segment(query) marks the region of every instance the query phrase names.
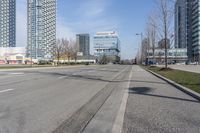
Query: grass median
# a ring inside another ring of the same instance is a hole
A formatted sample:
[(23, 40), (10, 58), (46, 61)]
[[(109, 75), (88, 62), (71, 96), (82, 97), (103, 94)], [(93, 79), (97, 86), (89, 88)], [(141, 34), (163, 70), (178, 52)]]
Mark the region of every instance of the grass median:
[(169, 79), (174, 81), (179, 84), (184, 86), (199, 93), (200, 93), (200, 74), (196, 73), (188, 72), (179, 70), (171, 69), (165, 69), (154, 66), (145, 66), (145, 68), (157, 73)]

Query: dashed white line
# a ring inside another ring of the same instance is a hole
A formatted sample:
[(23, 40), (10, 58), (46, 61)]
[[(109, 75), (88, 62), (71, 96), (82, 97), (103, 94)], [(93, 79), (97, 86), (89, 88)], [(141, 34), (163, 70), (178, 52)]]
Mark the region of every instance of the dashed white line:
[(9, 75), (23, 75), (25, 73), (9, 73)]
[(69, 76), (63, 76), (59, 77), (59, 79), (62, 79), (67, 77)]
[(86, 71), (89, 73), (95, 72), (92, 70), (90, 71)]
[(120, 133), (122, 132), (124, 117), (125, 112), (128, 98), (129, 93), (128, 95), (128, 90), (130, 86), (130, 83), (132, 75), (133, 67), (132, 67), (129, 77), (129, 82), (128, 82), (127, 86), (126, 90), (127, 89), (124, 94), (122, 100), (119, 111), (118, 110), (117, 116), (114, 123), (112, 130), (112, 133)]
[(7, 92), (15, 90), (13, 89), (7, 89), (5, 90), (1, 90), (0, 93), (4, 93)]

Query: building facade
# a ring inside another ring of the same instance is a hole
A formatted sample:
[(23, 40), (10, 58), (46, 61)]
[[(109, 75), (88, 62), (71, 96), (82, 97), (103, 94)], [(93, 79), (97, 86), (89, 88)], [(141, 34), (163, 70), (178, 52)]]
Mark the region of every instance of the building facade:
[(187, 48), (187, 31), (188, 31), (187, 29), (188, 21), (186, 21), (187, 17), (187, 0), (177, 0), (175, 6), (175, 48)]
[(26, 48), (24, 47), (0, 47), (0, 64), (23, 64), (26, 59), (25, 57), (26, 53)]
[(16, 0), (0, 0), (0, 47), (15, 47), (16, 45)]
[(187, 48), (187, 50), (188, 58), (189, 62), (200, 62), (200, 24), (199, 26), (200, 20), (200, 0), (178, 0), (176, 1), (175, 10), (175, 48)]
[[(163, 39), (159, 41), (158, 44), (158, 48), (163, 49), (165, 49), (165, 39)], [(169, 49), (170, 49), (170, 40), (168, 39), (166, 39), (167, 41), (166, 40), (167, 44), (166, 48)]]
[(56, 45), (56, 0), (27, 0), (27, 8), (28, 12), (27, 21), (27, 32), (28, 36), (27, 41), (28, 42), (27, 47), (27, 56), (36, 59), (52, 59), (54, 55), (54, 49)]
[(192, 4), (192, 13), (191, 17), (192, 15), (191, 21), (192, 19), (191, 25), (192, 23), (192, 33), (191, 31), (192, 35), (191, 35), (192, 37), (192, 44), (191, 48), (192, 46), (192, 51), (189, 52), (192, 52), (193, 59), (196, 63), (198, 61), (200, 64), (200, 0), (194, 0)]
[(77, 34), (76, 37), (76, 41), (78, 48), (78, 52), (79, 52), (83, 53), (83, 56), (89, 56), (90, 54), (90, 35), (88, 34)]
[(94, 55), (99, 58), (100, 58), (105, 55), (106, 56), (112, 61), (119, 61), (120, 59), (120, 41), (118, 36), (116, 32), (114, 31), (110, 31), (112, 32), (97, 32), (95, 36), (94, 37)]
[[(187, 53), (187, 49), (185, 48), (174, 48), (172, 49), (168, 49), (167, 54), (168, 59), (167, 57), (167, 59), (169, 64), (182, 63), (186, 64), (185, 63), (187, 62), (188, 58)], [(163, 49), (158, 49), (160, 48), (156, 49), (155, 48), (154, 53), (153, 55), (153, 51), (151, 48), (148, 52), (148, 56), (147, 57), (150, 65), (151, 64), (164, 64), (165, 62), (165, 50)]]

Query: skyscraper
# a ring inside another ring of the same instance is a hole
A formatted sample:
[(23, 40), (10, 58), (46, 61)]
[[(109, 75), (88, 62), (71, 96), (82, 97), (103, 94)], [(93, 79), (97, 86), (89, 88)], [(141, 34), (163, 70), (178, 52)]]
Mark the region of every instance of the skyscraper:
[(28, 15), (27, 20), (28, 18), (28, 22), (27, 26), (28, 26), (27, 30), (28, 34), (27, 43), (28, 43), (27, 50), (27, 56), (36, 59), (53, 58), (54, 50), (54, 48), (56, 44), (56, 0), (27, 0)]
[(200, 24), (200, 17), (199, 19), (200, 13), (200, 0), (178, 0), (176, 1), (175, 10), (175, 47), (178, 48), (187, 48), (189, 61), (199, 61), (200, 63), (200, 30), (199, 32), (200, 27), (199, 22)]
[(89, 56), (90, 54), (90, 38), (89, 34), (77, 34), (76, 37), (76, 41), (79, 49), (80, 50), (78, 51), (83, 53), (83, 56)]
[(0, 47), (15, 47), (16, 45), (16, 0), (0, 0)]

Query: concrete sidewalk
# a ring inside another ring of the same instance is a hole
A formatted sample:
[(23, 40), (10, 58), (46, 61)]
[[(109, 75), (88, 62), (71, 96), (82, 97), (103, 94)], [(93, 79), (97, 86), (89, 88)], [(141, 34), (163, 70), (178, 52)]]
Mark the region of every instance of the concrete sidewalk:
[[(168, 65), (170, 68), (184, 71), (192, 72), (196, 73), (200, 73), (200, 65)], [(157, 66), (160, 67), (165, 67), (163, 65), (159, 65), (161, 66)]]
[(145, 133), (149, 132), (150, 133), (166, 132), (171, 133), (195, 133), (200, 132), (200, 102), (192, 97), (175, 88), (164, 81), (154, 76), (148, 72), (142, 69), (138, 66), (134, 66), (133, 73), (132, 81), (130, 85), (129, 91), (129, 95), (127, 103), (127, 106), (124, 118), (123, 133), (130, 133), (134, 132)]
[(200, 65), (170, 65), (170, 68), (181, 70), (186, 71), (197, 73), (200, 73)]

